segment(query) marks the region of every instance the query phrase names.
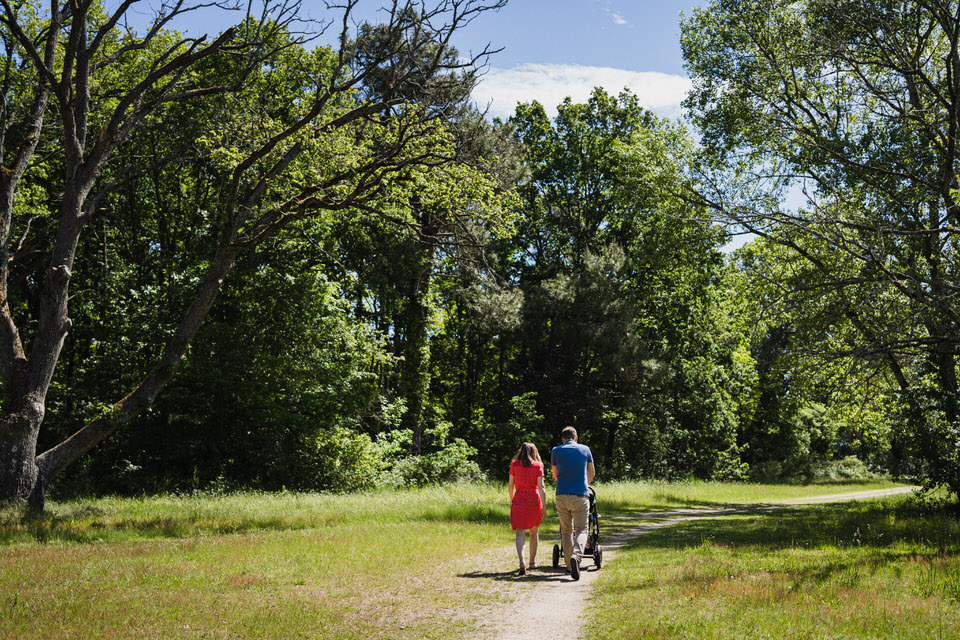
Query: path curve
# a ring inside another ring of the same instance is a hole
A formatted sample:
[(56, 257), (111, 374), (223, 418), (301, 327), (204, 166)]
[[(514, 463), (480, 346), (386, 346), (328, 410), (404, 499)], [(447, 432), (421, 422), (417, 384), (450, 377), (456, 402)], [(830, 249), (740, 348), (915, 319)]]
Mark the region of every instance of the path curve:
[[(551, 556), (554, 539), (542, 540), (537, 560), (542, 566), (523, 577), (497, 572), (475, 571), (463, 577), (488, 577), (498, 580), (505, 602), (497, 607), (484, 610), (476, 620), (484, 637), (501, 640), (527, 640), (531, 638), (543, 638), (551, 640), (575, 640), (580, 637), (585, 611), (593, 582), (599, 574), (590, 558), (585, 558), (580, 581), (574, 583), (562, 568), (552, 569)], [(600, 524), (643, 520), (641, 524), (610, 535), (604, 533), (601, 538), (604, 565), (614, 560), (618, 550), (635, 537), (652, 530), (692, 520), (781, 508), (792, 505), (817, 504), (855, 500), (872, 499), (915, 492), (919, 487), (900, 488), (799, 498), (766, 503), (628, 513), (604, 518)], [(511, 558), (515, 552), (512, 545), (507, 548)], [(501, 555), (495, 562), (498, 567), (503, 563)]]

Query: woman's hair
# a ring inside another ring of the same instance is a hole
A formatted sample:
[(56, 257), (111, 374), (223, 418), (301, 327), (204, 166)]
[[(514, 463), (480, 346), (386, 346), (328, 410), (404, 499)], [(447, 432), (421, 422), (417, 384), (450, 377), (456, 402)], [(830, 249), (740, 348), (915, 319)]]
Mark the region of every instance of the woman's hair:
[(524, 442), (517, 453), (511, 460), (519, 460), (524, 467), (530, 467), (533, 461), (542, 463), (542, 461), (536, 446), (532, 443), (528, 442)]

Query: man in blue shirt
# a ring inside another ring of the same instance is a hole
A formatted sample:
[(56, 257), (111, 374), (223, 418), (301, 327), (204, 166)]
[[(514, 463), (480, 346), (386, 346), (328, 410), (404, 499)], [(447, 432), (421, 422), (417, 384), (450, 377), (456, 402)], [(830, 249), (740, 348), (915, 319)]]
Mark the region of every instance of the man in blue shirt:
[(587, 538), (587, 532), (589, 512), (589, 491), (588, 486), (595, 476), (595, 468), (591, 451), (587, 446), (578, 444), (576, 430), (571, 426), (566, 426), (561, 433), (562, 445), (552, 448), (551, 461), (553, 476), (556, 482), (556, 491), (555, 504), (560, 523), (561, 539), (565, 561), (573, 579), (580, 580), (580, 561)]

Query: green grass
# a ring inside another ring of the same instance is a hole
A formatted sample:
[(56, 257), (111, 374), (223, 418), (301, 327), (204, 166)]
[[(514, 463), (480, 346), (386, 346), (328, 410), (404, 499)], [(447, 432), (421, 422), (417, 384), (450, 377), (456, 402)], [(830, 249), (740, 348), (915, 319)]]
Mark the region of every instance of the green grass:
[[(476, 616), (503, 601), (499, 581), (515, 567), (505, 485), (475, 486), (464, 485), (350, 495), (242, 493), (232, 495), (97, 499), (49, 504), (49, 512), (36, 518), (13, 510), (0, 511), (0, 638), (424, 638), (468, 638), (476, 635)], [(859, 490), (870, 487), (764, 487), (710, 483), (625, 483), (598, 486), (602, 513), (631, 512), (677, 506), (757, 501), (757, 494), (770, 499)], [(932, 557), (919, 573), (918, 587), (936, 593), (943, 578), (940, 560)], [(556, 536), (556, 521), (551, 508), (541, 534), (548, 541)], [(675, 546), (668, 550), (636, 547), (625, 558), (652, 552), (686, 553)], [(619, 572), (620, 559), (609, 568)]]
[(216, 497), (108, 499), (51, 505), (50, 513), (40, 518), (21, 518), (8, 512), (1, 528), (8, 546), (0, 551), (0, 638), (42, 637), (47, 638), (429, 638), (468, 637), (474, 622), (459, 612), (465, 595), (478, 605), (497, 601), (498, 595), (479, 581), (450, 590), (452, 579), (473, 568), (467, 550), (478, 553), (500, 550), (508, 535), (506, 494), (497, 487), (460, 486), (407, 492), (391, 492), (353, 496), (244, 494)]
[(824, 484), (766, 484), (699, 481), (677, 482), (659, 482), (651, 481), (603, 484), (597, 487), (599, 505), (610, 511), (641, 511), (679, 507), (713, 506), (731, 504), (757, 504), (797, 498), (805, 498), (823, 495), (894, 488), (908, 485), (887, 481), (873, 481)]
[[(17, 510), (0, 510), (0, 546), (41, 542), (46, 544), (116, 542), (318, 528), (340, 523), (357, 525), (433, 521), (452, 521), (509, 526), (509, 507), (505, 484), (456, 485), (410, 490), (392, 490), (355, 494), (258, 493), (252, 492), (218, 495), (157, 496), (138, 498), (111, 497), (50, 503), (41, 517), (30, 517)], [(601, 513), (644, 511), (671, 507), (747, 503), (902, 486), (892, 482), (879, 482), (832, 485), (768, 485), (693, 481), (672, 483), (640, 482), (597, 484)]]
[(253, 492), (218, 495), (171, 496), (132, 498), (111, 497), (65, 502), (49, 502), (46, 513), (36, 518), (15, 510), (0, 511), (0, 544), (121, 542), (168, 538), (324, 528), (341, 524), (355, 526), (398, 524), (419, 521), (457, 521), (483, 524), (502, 523), (509, 520), (509, 506), (506, 500), (506, 488), (495, 485), (454, 485), (406, 491), (387, 491), (357, 494), (258, 493)]
[(815, 638), (850, 638), (919, 639), (960, 637), (960, 522), (956, 517), (916, 508), (908, 497), (880, 501), (781, 509), (748, 515), (696, 521), (652, 531), (632, 541), (603, 572), (595, 584), (587, 638), (681, 639), (686, 638), (774, 638), (784, 640)]

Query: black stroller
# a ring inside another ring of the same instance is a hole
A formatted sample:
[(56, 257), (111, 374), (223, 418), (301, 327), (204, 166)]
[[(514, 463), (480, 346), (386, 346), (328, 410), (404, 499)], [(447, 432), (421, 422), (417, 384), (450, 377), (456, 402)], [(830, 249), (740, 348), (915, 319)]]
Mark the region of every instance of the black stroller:
[[(595, 567), (598, 569), (602, 567), (603, 551), (599, 544), (600, 538), (599, 518), (602, 516), (597, 512), (596, 501), (596, 493), (592, 487), (588, 487), (589, 491), (589, 496), (588, 534), (583, 553), (584, 557), (592, 555)], [(563, 556), (562, 548), (560, 544), (555, 544), (553, 548), (553, 567), (558, 568), (560, 564), (560, 560)]]

